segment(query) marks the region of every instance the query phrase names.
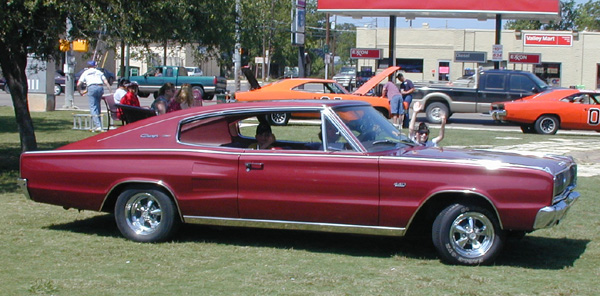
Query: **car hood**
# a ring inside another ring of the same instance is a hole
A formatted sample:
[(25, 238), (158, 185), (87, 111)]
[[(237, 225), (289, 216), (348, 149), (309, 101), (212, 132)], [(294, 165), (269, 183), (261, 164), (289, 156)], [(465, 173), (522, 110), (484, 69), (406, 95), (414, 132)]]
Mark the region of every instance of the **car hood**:
[(384, 79), (387, 77), (400, 69), (401, 68), (397, 66), (393, 66), (386, 69), (380, 73), (372, 77), (359, 88), (352, 93), (352, 94), (357, 95), (365, 95), (372, 89), (377, 85)]
[(552, 174), (555, 174), (567, 168), (574, 160), (569, 156), (533, 154), (526, 154), (489, 150), (471, 150), (463, 149), (441, 148), (437, 147), (431, 148), (416, 146), (391, 151), (387, 156), (396, 157), (405, 157), (419, 159), (425, 159), (435, 161), (459, 162), (460, 164), (483, 166), (489, 169), (497, 169), (505, 167), (525, 167), (542, 170)]

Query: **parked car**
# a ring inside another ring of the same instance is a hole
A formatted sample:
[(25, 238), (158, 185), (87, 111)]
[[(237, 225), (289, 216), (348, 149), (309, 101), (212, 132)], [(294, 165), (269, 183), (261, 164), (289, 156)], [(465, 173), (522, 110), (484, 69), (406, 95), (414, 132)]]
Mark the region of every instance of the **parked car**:
[(8, 93), (9, 93), (6, 82), (6, 79), (4, 77), (0, 77), (0, 89), (7, 92)]
[(190, 76), (203, 76), (203, 71), (198, 67), (185, 67), (187, 71), (189, 77)]
[(417, 83), (417, 88), (413, 95), (413, 101), (423, 103), (428, 121), (433, 123), (437, 123), (441, 122), (440, 114), (445, 114), (450, 117), (453, 113), (482, 113), (489, 112), (491, 103), (501, 101), (508, 101), (518, 99), (550, 89), (546, 83), (532, 73), (524, 71), (502, 70), (487, 70), (479, 72), (474, 78), (462, 78), (458, 80), (456, 84), (445, 82), (441, 84), (437, 82), (422, 86)]
[(348, 91), (352, 91), (356, 86), (357, 85), (356, 80), (357, 73), (356, 68), (352, 67), (342, 67), (339, 73), (336, 74), (331, 78), (341, 85), (345, 87)]
[(497, 102), (492, 104), (490, 113), (495, 120), (519, 124), (524, 133), (554, 134), (560, 129), (587, 130), (600, 131), (600, 93), (593, 91), (589, 91), (573, 89), (557, 89), (509, 102)]
[[(386, 77), (399, 69), (398, 67), (391, 67), (372, 78), (369, 83), (365, 83), (362, 87), (351, 93), (335, 81), (315, 78), (293, 78), (280, 80), (264, 86), (259, 85), (251, 70), (247, 68), (242, 69), (250, 84), (252, 90), (245, 92), (236, 92), (233, 99), (240, 102), (254, 101), (277, 100), (303, 99), (322, 100), (356, 100), (368, 102), (386, 117), (390, 118), (390, 104), (387, 98), (366, 95), (371, 89)], [(294, 114), (280, 114), (272, 113), (268, 120), (271, 125), (285, 125)]]
[[(117, 227), (126, 238), (141, 242), (161, 242), (172, 237), (182, 222), (224, 226), (273, 228), (395, 236), (413, 234), (429, 234), (441, 258), (452, 264), (476, 265), (492, 263), (501, 250), (507, 234), (520, 234), (557, 225), (580, 195), (575, 190), (578, 169), (572, 158), (564, 156), (529, 157), (516, 154), (416, 146), (404, 136), (384, 117), (366, 102), (326, 100), (289, 101), (218, 104), (183, 110), (149, 118), (49, 151), (34, 151), (21, 153), (19, 184), (29, 199), (62, 207), (114, 213)], [(273, 149), (257, 150), (247, 148), (253, 142), (257, 123), (269, 113), (292, 113), (320, 114), (321, 121), (312, 125), (305, 123), (278, 127)]]
[[(227, 81), (225, 77), (215, 76), (188, 76), (188, 73), (185, 67), (173, 66), (160, 66), (152, 69), (142, 76), (131, 76), (127, 78), (133, 82), (137, 82), (139, 86), (139, 96), (144, 97), (148, 97), (151, 93), (156, 97), (159, 89), (163, 84), (168, 82), (172, 83), (178, 88), (184, 84), (190, 84), (195, 98), (201, 98), (205, 100), (212, 100), (215, 94), (221, 94), (226, 92)], [(158, 76), (155, 76), (156, 69), (160, 69), (162, 74)]]

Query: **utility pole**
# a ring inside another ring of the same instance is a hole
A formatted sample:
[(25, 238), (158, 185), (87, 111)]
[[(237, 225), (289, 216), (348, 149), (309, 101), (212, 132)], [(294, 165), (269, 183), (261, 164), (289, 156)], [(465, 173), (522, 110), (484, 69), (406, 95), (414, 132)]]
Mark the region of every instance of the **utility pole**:
[(240, 0), (236, 0), (235, 5), (236, 16), (235, 27), (235, 38), (234, 61), (234, 76), (235, 92), (240, 91), (240, 79), (239, 74), (241, 70), (241, 53), (240, 55), (241, 47), (241, 33), (240, 29), (241, 15), (241, 9)]
[[(75, 57), (74, 58), (72, 46), (70, 48), (65, 54), (65, 62), (64, 66), (65, 78), (65, 102), (63, 108), (68, 109), (78, 109), (78, 107), (74, 105), (74, 87), (75, 89), (74, 79)], [(71, 45), (73, 40), (70, 32), (72, 28), (72, 24), (71, 20), (67, 16), (66, 23), (66, 38)]]
[(325, 79), (328, 79), (329, 73), (328, 75), (329, 61), (329, 41), (330, 27), (330, 23), (329, 18), (330, 20), (330, 15), (326, 13), (326, 41), (324, 49), (325, 67)]

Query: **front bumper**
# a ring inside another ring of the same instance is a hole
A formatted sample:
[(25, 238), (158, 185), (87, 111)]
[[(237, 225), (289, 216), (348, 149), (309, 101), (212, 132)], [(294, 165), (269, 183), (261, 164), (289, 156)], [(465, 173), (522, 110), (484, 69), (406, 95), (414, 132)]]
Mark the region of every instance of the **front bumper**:
[(17, 183), (23, 193), (27, 199), (32, 200), (32, 199), (28, 190), (27, 183), (27, 179), (19, 178), (17, 179)]
[(507, 114), (506, 110), (492, 110), (491, 112), (490, 110), (491, 117), (492, 115), (493, 120), (500, 121), (501, 121), (505, 118)]
[(551, 206), (545, 207), (539, 210), (536, 216), (533, 228), (535, 229), (539, 229), (551, 227), (558, 224), (566, 215), (569, 209), (580, 196), (579, 192), (573, 191), (568, 191), (565, 198), (559, 202)]

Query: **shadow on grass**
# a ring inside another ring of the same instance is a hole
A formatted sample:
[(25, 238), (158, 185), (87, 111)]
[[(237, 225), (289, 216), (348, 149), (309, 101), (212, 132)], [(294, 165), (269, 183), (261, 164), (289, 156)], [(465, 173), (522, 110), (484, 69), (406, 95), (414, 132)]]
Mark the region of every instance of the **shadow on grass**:
[[(216, 227), (185, 224), (173, 239), (175, 243), (185, 243), (192, 242), (244, 246), (265, 247), (283, 249), (305, 250), (310, 252), (343, 254), (351, 256), (386, 258), (395, 257), (402, 257), (425, 260), (438, 260), (437, 253), (430, 241), (426, 239), (384, 237), (300, 231), (223, 227)], [(539, 269), (558, 270), (573, 266), (576, 260), (580, 258), (590, 241), (574, 239), (527, 236), (521, 240), (511, 239), (506, 244), (504, 250), (494, 264), (500, 266), (511, 266), (532, 269)], [(48, 229), (111, 237), (122, 237), (115, 224), (113, 215), (108, 214), (63, 224), (49, 226)]]

